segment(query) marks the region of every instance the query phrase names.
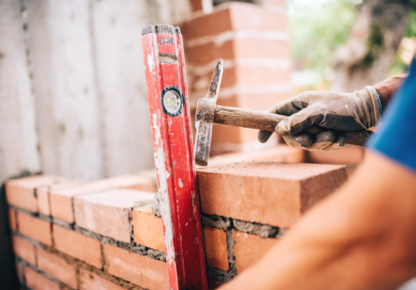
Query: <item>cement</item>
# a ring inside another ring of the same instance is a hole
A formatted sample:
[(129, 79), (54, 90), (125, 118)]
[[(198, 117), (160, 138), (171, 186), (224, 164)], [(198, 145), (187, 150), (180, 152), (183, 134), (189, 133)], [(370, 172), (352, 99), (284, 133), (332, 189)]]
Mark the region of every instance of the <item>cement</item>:
[(262, 238), (275, 237), (279, 235), (280, 230), (279, 228), (267, 225), (264, 225), (256, 223), (252, 223), (240, 220), (234, 219), (233, 220), (233, 224), (234, 228), (240, 231), (247, 233), (254, 234)]

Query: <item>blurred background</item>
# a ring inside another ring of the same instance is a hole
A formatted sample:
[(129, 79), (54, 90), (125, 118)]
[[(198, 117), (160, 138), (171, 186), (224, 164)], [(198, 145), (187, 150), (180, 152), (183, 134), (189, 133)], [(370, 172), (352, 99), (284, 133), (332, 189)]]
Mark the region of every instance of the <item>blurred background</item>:
[[(199, 27), (195, 20), (202, 15), (219, 13), (233, 3), (225, 0), (27, 0), (0, 0), (0, 184), (11, 178), (35, 174), (41, 172), (86, 181), (154, 168), (141, 43), (141, 28), (146, 25), (159, 23), (179, 25), (183, 31), (192, 111), (196, 99), (207, 90), (213, 60), (222, 57), (227, 59), (221, 40), (215, 40), (208, 53), (212, 58), (203, 63), (197, 62), (202, 56), (196, 47), (205, 45), (203, 37), (194, 37), (191, 25), (201, 31), (205, 29), (215, 30), (215, 20)], [(260, 44), (245, 54), (241, 51), (239, 56), (234, 42), (234, 56), (225, 64), (234, 69), (234, 81), (223, 81), (224, 91), (219, 103), (261, 110), (265, 110), (279, 101), (306, 90), (327, 90), (349, 92), (374, 84), (390, 76), (404, 73), (414, 56), (416, 46), (416, 0), (246, 0), (234, 7), (231, 13), (245, 13), (250, 9), (277, 11), (276, 28), (265, 27), (266, 38), (285, 42), (271, 47), (271, 56), (260, 58), (266, 48)], [(0, 289), (5, 289), (14, 273), (10, 266), (12, 262), (3, 189), (2, 188), (0, 216)], [(246, 138), (245, 131), (219, 131), (213, 140), (219, 153), (223, 153), (263, 149), (254, 140), (253, 134)], [(250, 24), (258, 27), (266, 20), (248, 18), (233, 22), (230, 28), (239, 38), (250, 38)], [(243, 74), (249, 71), (255, 71), (253, 67), (273, 72), (257, 79)], [(248, 87), (263, 99), (251, 100), (241, 92)], [(237, 33), (245, 29), (248, 34)]]

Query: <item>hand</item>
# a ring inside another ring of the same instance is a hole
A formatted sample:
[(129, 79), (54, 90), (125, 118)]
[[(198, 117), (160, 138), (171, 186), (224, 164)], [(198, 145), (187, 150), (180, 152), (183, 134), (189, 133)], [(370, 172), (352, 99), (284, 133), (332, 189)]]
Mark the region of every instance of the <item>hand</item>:
[[(283, 136), (287, 144), (293, 147), (301, 148), (309, 150), (317, 150), (330, 151), (338, 149), (344, 146), (346, 138), (342, 135), (333, 131), (354, 131), (368, 129), (374, 126), (380, 118), (380, 102), (375, 89), (370, 86), (366, 86), (363, 90), (352, 93), (312, 92), (305, 92), (295, 97), (280, 103), (269, 112), (289, 116), (279, 123), (275, 129), (276, 133)], [(258, 140), (262, 143), (266, 142), (273, 132), (259, 131)], [(322, 128), (328, 129), (315, 135), (305, 132), (313, 126), (318, 126)]]

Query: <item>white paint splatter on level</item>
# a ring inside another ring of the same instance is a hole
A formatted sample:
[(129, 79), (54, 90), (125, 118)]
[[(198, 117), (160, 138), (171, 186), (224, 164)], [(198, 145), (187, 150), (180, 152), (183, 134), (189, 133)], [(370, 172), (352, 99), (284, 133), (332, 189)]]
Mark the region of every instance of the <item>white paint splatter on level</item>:
[(183, 188), (183, 183), (181, 179), (181, 178), (178, 179), (179, 187), (182, 188)]

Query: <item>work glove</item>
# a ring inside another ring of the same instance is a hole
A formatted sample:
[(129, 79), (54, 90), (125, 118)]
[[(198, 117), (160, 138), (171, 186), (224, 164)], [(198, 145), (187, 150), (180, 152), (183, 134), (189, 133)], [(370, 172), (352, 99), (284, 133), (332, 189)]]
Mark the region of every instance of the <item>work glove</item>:
[[(343, 147), (345, 143), (345, 138), (342, 134), (342, 131), (352, 131), (368, 129), (376, 125), (380, 117), (380, 101), (376, 90), (370, 86), (366, 86), (364, 89), (351, 93), (315, 92), (311, 91), (304, 92), (297, 96), (277, 104), (270, 112), (283, 115), (288, 116), (277, 125), (275, 129), (277, 134), (282, 135), (287, 144), (294, 147), (310, 150), (332, 151)], [(273, 133), (268, 131), (259, 131), (258, 139), (261, 143), (265, 143)], [(307, 132), (309, 129), (311, 132), (314, 125), (323, 128), (322, 132), (315, 135)]]

